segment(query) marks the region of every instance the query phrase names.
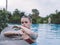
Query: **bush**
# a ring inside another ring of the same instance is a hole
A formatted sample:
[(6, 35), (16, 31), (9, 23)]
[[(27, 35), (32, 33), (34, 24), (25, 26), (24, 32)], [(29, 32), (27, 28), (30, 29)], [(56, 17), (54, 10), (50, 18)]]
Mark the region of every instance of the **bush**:
[(7, 14), (5, 10), (3, 9), (4, 10), (0, 10), (0, 33), (7, 25), (7, 18), (6, 15), (7, 17), (6, 13)]

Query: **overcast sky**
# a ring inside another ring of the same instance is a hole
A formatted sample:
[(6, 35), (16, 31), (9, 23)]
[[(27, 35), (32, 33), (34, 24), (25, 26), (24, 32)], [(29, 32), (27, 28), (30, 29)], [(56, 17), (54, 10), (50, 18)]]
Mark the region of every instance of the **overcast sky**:
[[(60, 0), (8, 0), (8, 11), (14, 11), (15, 8), (16, 10), (16, 8), (27, 13), (31, 13), (31, 10), (34, 9), (38, 9), (40, 13), (40, 16), (44, 17), (50, 14), (51, 13), (55, 13), (56, 8), (59, 12), (60, 10)], [(0, 9), (4, 7), (5, 7), (6, 1), (7, 0), (0, 0)]]

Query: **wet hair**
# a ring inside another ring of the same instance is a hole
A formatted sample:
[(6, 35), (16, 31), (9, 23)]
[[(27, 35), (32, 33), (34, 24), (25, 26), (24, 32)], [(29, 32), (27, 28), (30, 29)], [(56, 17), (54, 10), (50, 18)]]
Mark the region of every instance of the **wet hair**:
[(20, 17), (23, 18), (28, 18), (32, 24), (32, 18), (29, 16), (23, 15), (25, 16)]

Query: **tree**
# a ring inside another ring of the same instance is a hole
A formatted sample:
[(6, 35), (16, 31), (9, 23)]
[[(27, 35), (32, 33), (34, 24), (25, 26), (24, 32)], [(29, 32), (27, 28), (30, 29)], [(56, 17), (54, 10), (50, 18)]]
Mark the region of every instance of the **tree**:
[(58, 24), (60, 24), (60, 13), (57, 9), (55, 12), (56, 13), (49, 14), (51, 15), (47, 16), (51, 18), (51, 23)]
[(4, 8), (3, 10), (0, 10), (0, 33), (7, 25), (7, 20), (8, 22), (7, 17), (8, 19), (7, 15), (8, 17), (7, 12)]
[(36, 9), (32, 9), (32, 13), (35, 15), (39, 15), (39, 11)]
[(38, 19), (40, 19), (39, 12), (37, 9), (32, 9), (32, 14), (30, 14), (32, 18), (32, 23), (39, 23), (40, 20)]
[(20, 23), (18, 24), (22, 23), (20, 21), (22, 16), (25, 15), (25, 12), (22, 12), (17, 9), (14, 10), (16, 11), (14, 11), (12, 16), (10, 17), (9, 22), (12, 23)]

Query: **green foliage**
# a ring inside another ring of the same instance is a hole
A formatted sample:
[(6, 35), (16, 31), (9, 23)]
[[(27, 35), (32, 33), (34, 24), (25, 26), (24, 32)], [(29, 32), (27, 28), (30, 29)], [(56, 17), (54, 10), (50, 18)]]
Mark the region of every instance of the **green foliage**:
[[(47, 20), (48, 20), (49, 16), (51, 18), (51, 23), (56, 24), (60, 24), (60, 11), (59, 13), (56, 9), (55, 13), (51, 14), (50, 15), (44, 18)], [(49, 22), (47, 22), (47, 23), (48, 23)]]
[(3, 29), (7, 26), (7, 13), (5, 12), (8, 12), (4, 9), (2, 10), (0, 10), (0, 33), (2, 30)]
[(14, 15), (9, 19), (10, 24), (11, 23), (20, 23), (20, 16)]
[(9, 22), (10, 23), (20, 23), (18, 24), (22, 23), (20, 21), (22, 16), (26, 14), (24, 12), (20, 12), (18, 9), (14, 9), (16, 10), (13, 12), (13, 15), (10, 15)]
[(41, 17), (40, 19), (39, 12), (37, 9), (32, 9), (32, 14), (29, 15), (32, 17), (32, 23), (36, 23), (34, 24), (39, 23), (40, 23)]
[[(11, 16), (9, 19), (9, 23), (20, 23), (20, 20), (23, 15), (25, 15), (25, 12), (22, 12), (17, 9), (14, 9), (16, 10), (12, 13), (14, 14), (9, 16)], [(38, 23), (42, 23), (43, 21), (42, 22), (42, 17), (39, 16), (39, 11), (36, 9), (32, 9), (32, 14), (30, 14), (28, 15), (32, 17), (32, 23), (36, 23), (34, 24)]]
[(32, 11), (33, 15), (37, 15), (35, 16), (39, 15), (39, 11), (36, 9), (32, 9)]
[(51, 14), (52, 23), (59, 24), (60, 24), (60, 12), (55, 13), (57, 14)]

